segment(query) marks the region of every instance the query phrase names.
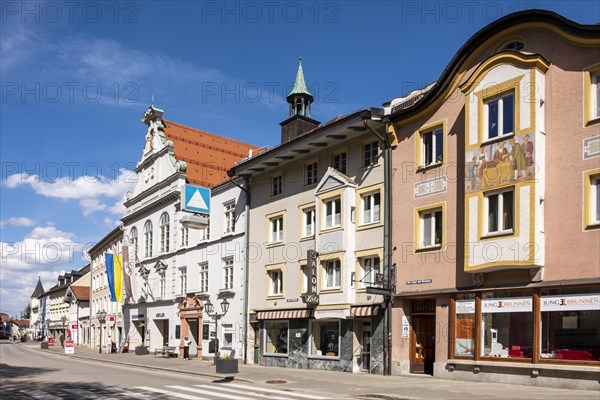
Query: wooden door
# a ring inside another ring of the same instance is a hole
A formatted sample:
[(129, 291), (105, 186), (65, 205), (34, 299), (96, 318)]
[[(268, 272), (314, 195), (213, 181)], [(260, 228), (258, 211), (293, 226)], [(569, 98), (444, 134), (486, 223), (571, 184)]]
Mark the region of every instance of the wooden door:
[(433, 366), (435, 358), (435, 315), (412, 315), (411, 362), (410, 373), (416, 373), (433, 374)]

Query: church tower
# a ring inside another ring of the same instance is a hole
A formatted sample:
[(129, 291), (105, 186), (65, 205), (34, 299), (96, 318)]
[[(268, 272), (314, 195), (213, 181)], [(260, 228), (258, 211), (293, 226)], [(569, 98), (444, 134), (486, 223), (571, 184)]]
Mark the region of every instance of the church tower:
[(292, 90), (288, 95), (286, 99), (289, 104), (289, 117), (281, 123), (281, 143), (287, 142), (319, 126), (320, 122), (311, 118), (311, 105), (313, 101), (313, 97), (307, 89), (302, 68), (302, 59), (300, 56), (299, 61), (299, 65), (294, 86)]

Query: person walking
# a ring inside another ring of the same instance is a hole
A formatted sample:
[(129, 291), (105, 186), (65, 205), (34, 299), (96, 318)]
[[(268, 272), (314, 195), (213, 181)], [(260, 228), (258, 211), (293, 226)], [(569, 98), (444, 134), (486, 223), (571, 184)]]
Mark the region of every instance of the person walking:
[(189, 360), (189, 347), (192, 341), (188, 340), (188, 337), (185, 337), (183, 341), (183, 349), (184, 351), (183, 356), (184, 360)]

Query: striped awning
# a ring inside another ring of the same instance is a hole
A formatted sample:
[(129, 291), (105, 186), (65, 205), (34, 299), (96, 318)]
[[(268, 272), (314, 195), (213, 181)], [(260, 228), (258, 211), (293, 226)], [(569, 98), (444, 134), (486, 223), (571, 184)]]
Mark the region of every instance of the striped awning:
[(377, 315), (378, 310), (378, 306), (374, 305), (371, 305), (367, 306), (357, 306), (351, 307), (350, 315), (353, 317), (369, 317)]
[(261, 320), (280, 319), (288, 319), (305, 318), (309, 318), (312, 314), (312, 309), (295, 309), (291, 310), (283, 310), (261, 311), (257, 312), (257, 319)]

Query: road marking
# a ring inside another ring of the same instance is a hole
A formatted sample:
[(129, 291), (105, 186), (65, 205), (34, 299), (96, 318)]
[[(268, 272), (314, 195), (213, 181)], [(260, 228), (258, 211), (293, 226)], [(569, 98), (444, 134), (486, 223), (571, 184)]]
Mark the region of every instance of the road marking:
[(211, 391), (199, 389), (190, 388), (182, 386), (167, 386), (165, 387), (176, 389), (202, 394), (205, 394), (222, 398), (233, 400), (252, 400), (252, 399), (248, 397), (232, 395), (224, 394), (220, 394), (213, 391)]
[[(265, 394), (263, 393), (250, 393), (246, 390), (243, 391), (224, 387), (227, 384), (218, 384), (214, 385), (194, 385), (198, 387), (214, 388), (221, 391), (230, 392), (240, 394), (244, 394), (254, 396), (260, 396), (258, 397), (264, 398)], [(269, 396), (269, 400), (290, 400), (289, 396), (285, 397)]]
[(143, 390), (162, 394), (166, 394), (173, 397), (181, 398), (191, 400), (207, 400), (207, 399), (200, 397), (183, 394), (178, 393), (166, 390), (148, 387), (135, 387), (135, 389), (139, 389)]
[(111, 388), (112, 391), (121, 396), (127, 396), (140, 399), (149, 399), (153, 398), (149, 396), (144, 394), (130, 391), (115, 387), (116, 388)]
[(107, 400), (106, 395), (102, 395), (97, 393), (95, 393), (89, 390), (76, 388), (70, 388), (66, 389), (61, 389), (67, 392), (71, 393), (86, 399), (102, 399)]
[(262, 387), (237, 384), (229, 383), (224, 385), (226, 385), (237, 388), (250, 390), (259, 391), (270, 393), (280, 394), (290, 396), (290, 395), (294, 396), (308, 399), (321, 400), (326, 400), (329, 398), (319, 396), (311, 395), (303, 393), (287, 391), (271, 389)]
[(33, 390), (29, 391), (21, 391), (21, 393), (39, 400), (61, 400), (61, 397), (58, 397), (51, 394), (48, 394), (40, 390)]

